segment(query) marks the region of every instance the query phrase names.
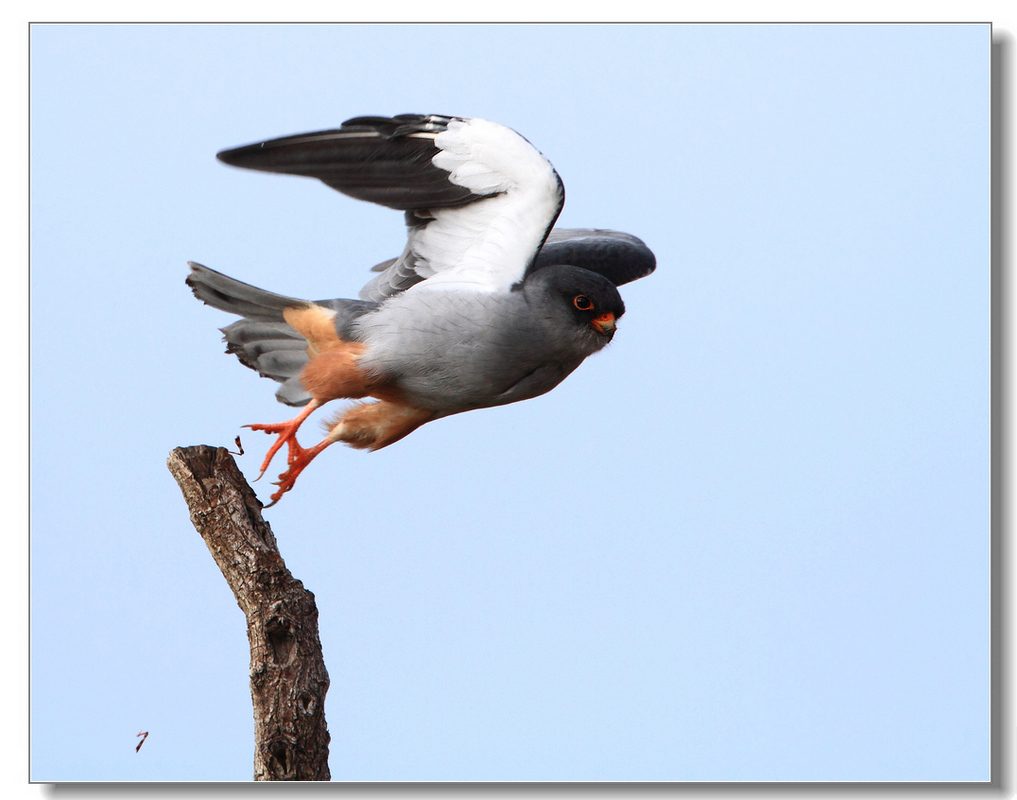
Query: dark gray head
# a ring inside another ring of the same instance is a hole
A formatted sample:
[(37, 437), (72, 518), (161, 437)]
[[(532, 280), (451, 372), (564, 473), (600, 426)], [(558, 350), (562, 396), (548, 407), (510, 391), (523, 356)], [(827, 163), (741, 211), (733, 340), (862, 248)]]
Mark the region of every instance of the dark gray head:
[(624, 303), (615, 285), (603, 275), (578, 267), (567, 265), (551, 265), (531, 273), (522, 284), (523, 291), (530, 297), (535, 290), (548, 302), (556, 317), (564, 317), (575, 322), (576, 327), (583, 332), (592, 331), (606, 344), (613, 336), (617, 319), (625, 313)]

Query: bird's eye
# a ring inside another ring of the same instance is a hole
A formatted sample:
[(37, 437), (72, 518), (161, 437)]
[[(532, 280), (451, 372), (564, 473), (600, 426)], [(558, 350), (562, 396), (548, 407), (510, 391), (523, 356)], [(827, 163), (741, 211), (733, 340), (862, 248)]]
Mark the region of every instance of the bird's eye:
[(575, 307), (582, 311), (586, 311), (592, 309), (594, 304), (587, 295), (580, 294), (575, 297), (573, 301)]

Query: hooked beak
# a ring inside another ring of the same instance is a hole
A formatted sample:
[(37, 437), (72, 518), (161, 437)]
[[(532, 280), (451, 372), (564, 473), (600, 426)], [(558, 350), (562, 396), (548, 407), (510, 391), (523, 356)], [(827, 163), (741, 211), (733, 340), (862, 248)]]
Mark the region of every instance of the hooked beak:
[(614, 314), (610, 312), (606, 312), (590, 320), (592, 326), (599, 334), (607, 336), (613, 334), (616, 328), (616, 318)]

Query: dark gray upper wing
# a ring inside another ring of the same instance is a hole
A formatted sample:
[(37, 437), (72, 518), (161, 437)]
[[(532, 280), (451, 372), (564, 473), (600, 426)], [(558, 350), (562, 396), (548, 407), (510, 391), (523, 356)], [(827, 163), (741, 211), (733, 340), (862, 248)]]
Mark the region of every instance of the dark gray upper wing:
[(556, 228), (551, 231), (528, 272), (555, 264), (566, 264), (579, 267), (601, 274), (618, 286), (646, 276), (655, 271), (656, 261), (654, 254), (639, 238), (623, 232), (599, 229), (562, 229)]
[(319, 179), (330, 187), (355, 198), (400, 210), (426, 209), (459, 206), (496, 193), (477, 193), (450, 181), (449, 171), (433, 166), (432, 159), (439, 151), (434, 138), (448, 129), (449, 122), (463, 118), (438, 115), (401, 114), (393, 117), (364, 116), (347, 120), (339, 128), (278, 138), (222, 151), (216, 157), (228, 165), (269, 172), (300, 175)]

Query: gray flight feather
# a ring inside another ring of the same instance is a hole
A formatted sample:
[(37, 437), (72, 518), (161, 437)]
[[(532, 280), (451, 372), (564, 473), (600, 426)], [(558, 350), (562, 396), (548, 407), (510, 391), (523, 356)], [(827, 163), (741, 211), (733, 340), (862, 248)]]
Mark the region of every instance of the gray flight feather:
[(565, 229), (555, 228), (549, 234), (529, 270), (531, 272), (553, 264), (567, 264), (583, 268), (602, 275), (618, 286), (646, 276), (653, 272), (656, 266), (655, 256), (642, 240), (628, 233), (602, 229)]

